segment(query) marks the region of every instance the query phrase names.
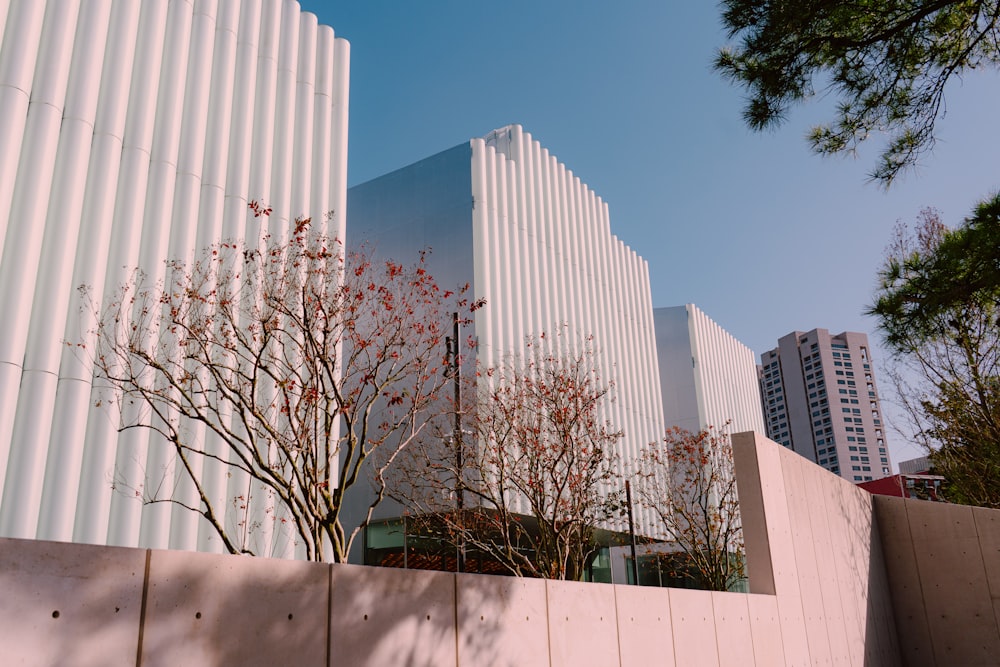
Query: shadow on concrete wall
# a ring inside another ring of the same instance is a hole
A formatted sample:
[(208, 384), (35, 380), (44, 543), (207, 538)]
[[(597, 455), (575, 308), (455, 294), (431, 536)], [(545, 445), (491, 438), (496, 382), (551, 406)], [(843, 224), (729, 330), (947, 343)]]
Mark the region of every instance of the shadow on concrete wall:
[(854, 516), (864, 516), (865, 520), (857, 528), (857, 532), (851, 530), (848, 534), (855, 547), (860, 548), (859, 544), (867, 544), (867, 561), (851, 561), (855, 563), (867, 562), (866, 576), (861, 582), (862, 598), (865, 602), (863, 631), (865, 644), (864, 663), (867, 667), (877, 667), (901, 664), (900, 645), (893, 617), (892, 601), (887, 578), (887, 566), (882, 547), (878, 523), (872, 509), (871, 498), (856, 496), (860, 512), (854, 512)]
[(10, 539), (0, 541), (0, 649), (0, 664), (105, 666), (110, 665), (134, 665), (136, 661), (146, 556), (143, 550), (94, 547)]
[(456, 665), (459, 649), (471, 659), (463, 664), (525, 664), (513, 662), (477, 660), (495, 648), (498, 633), (509, 632), (504, 623), (508, 603), (517, 601), (518, 595), (497, 595), (498, 577), (462, 577), (482, 581), (464, 582), (458, 607), (457, 575), (177, 552), (111, 548), (26, 540), (0, 540), (0, 664), (79, 665), (278, 665), (421, 666)]

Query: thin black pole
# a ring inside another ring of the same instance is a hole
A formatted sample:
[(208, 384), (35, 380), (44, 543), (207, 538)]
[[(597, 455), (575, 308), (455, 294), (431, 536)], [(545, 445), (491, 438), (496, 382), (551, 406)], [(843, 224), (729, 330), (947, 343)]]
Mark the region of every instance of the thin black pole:
[(631, 553), (633, 577), (633, 581), (634, 585), (639, 585), (637, 558), (636, 541), (634, 527), (632, 503), (630, 484), (629, 480), (625, 480), (625, 485), (627, 509), (631, 549)]
[(456, 311), (453, 315), (453, 352), (452, 356), (453, 368), (454, 396), (454, 433), (453, 440), (456, 451), (456, 497), (459, 525), (456, 559), (456, 572), (465, 572), (464, 543), (462, 536), (462, 526), (464, 506), (464, 499), (463, 476), (464, 471), (461, 412), (462, 412), (461, 393), (460, 324), (459, 315)]

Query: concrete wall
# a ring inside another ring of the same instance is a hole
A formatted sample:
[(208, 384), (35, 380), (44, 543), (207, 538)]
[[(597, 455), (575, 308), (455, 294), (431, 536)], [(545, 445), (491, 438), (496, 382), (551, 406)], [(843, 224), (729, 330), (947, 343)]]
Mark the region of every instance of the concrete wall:
[(1000, 647), (1000, 511), (884, 496), (875, 496), (875, 511), (886, 560), (901, 653), (907, 665), (997, 665)]
[(774, 595), (786, 663), (891, 665), (899, 663), (899, 653), (883, 556), (873, 516), (872, 495), (816, 466), (794, 452), (751, 432), (732, 436), (745, 535), (751, 593)]
[(497, 666), (719, 665), (959, 665), (993, 664), (999, 648), (996, 612), (1000, 587), (1000, 512), (889, 498), (876, 498), (754, 433), (734, 437), (750, 564), (750, 595), (398, 570), (10, 539), (0, 541), (0, 664), (149, 665), (372, 665)]

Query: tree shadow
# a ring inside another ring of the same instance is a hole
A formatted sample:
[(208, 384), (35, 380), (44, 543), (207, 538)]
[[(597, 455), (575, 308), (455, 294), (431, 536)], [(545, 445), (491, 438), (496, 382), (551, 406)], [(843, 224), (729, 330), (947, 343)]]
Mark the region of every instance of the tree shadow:
[(524, 584), (535, 584), (544, 610), (544, 582), (525, 582), (503, 577), (399, 570), (187, 552), (132, 549), (38, 541), (4, 539), (0, 545), (0, 664), (93, 665), (190, 665), (419, 666), (458, 665), (507, 665), (526, 664), (497, 649), (516, 635), (510, 608), (525, 598)]

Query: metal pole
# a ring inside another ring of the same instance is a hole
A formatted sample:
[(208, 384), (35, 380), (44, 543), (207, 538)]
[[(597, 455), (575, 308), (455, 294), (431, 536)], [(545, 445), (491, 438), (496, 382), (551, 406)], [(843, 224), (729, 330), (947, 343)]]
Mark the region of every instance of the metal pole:
[(453, 315), (453, 352), (452, 356), (453, 368), (454, 396), (454, 433), (453, 440), (456, 450), (456, 499), (459, 516), (459, 530), (457, 543), (456, 564), (456, 572), (465, 572), (464, 543), (461, 532), (464, 506), (463, 474), (464, 470), (461, 414), (462, 409), (461, 396), (461, 382), (460, 335), (461, 335), (459, 315), (456, 311)]
[(636, 547), (636, 540), (634, 528), (631, 492), (629, 480), (625, 480), (625, 485), (629, 532), (630, 536), (633, 580), (634, 585), (639, 585), (638, 569)]

